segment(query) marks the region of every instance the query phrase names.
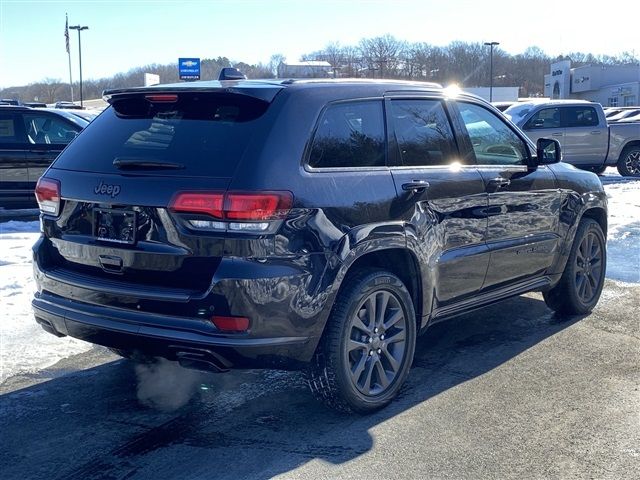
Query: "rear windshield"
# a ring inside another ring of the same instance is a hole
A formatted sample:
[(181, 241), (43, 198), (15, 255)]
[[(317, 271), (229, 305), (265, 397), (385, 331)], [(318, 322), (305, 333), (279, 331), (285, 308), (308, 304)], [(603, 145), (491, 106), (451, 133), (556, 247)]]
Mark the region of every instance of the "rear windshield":
[[(99, 173), (112, 173), (122, 171), (122, 164), (126, 162), (126, 171), (147, 172), (155, 175), (231, 177), (247, 147), (256, 133), (259, 122), (269, 104), (254, 98), (230, 94), (180, 93), (177, 98), (163, 97), (164, 102), (154, 103), (141, 95), (115, 101), (104, 113), (96, 118), (55, 161), (54, 168)], [(174, 168), (164, 169), (162, 164), (171, 164)]]

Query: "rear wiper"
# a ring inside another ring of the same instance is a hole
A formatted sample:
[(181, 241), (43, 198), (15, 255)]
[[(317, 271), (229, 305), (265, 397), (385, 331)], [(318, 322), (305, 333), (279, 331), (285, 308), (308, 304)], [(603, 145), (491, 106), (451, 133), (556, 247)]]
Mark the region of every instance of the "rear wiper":
[(184, 164), (172, 162), (168, 162), (145, 159), (137, 158), (130, 158), (116, 157), (113, 162), (114, 166), (121, 169), (132, 168), (166, 169), (181, 169), (185, 168)]

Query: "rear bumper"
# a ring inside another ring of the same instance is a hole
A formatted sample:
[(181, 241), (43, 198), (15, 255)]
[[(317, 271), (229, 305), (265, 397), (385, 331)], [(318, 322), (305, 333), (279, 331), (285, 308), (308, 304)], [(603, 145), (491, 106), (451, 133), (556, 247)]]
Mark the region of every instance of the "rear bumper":
[(221, 370), (232, 368), (286, 367), (297, 368), (309, 349), (315, 349), (315, 344), (310, 337), (285, 337), (253, 338), (248, 334), (225, 335), (215, 331), (215, 327), (194, 320), (130, 312), (79, 303), (46, 293), (37, 293), (31, 304), (37, 321), (48, 332), (58, 336), (69, 336), (108, 347), (141, 352), (147, 355), (161, 356), (173, 360), (177, 360), (182, 352), (201, 352), (216, 358)]
[[(34, 244), (34, 274), (38, 290), (32, 302), (33, 311), (39, 324), (50, 333), (61, 336), (65, 335), (113, 348), (138, 351), (144, 354), (176, 359), (180, 353), (196, 351), (218, 359), (223, 368), (298, 368), (312, 358), (328, 317), (331, 285), (322, 283), (323, 269), (321, 257), (272, 262), (256, 262), (235, 258), (224, 258), (216, 270), (208, 291), (196, 293), (187, 290), (154, 288), (137, 284), (103, 280), (96, 281), (88, 276), (47, 266), (46, 250), (41, 247), (46, 238)], [(210, 319), (214, 313), (218, 315), (242, 316), (251, 319), (248, 332), (230, 333), (218, 330)]]

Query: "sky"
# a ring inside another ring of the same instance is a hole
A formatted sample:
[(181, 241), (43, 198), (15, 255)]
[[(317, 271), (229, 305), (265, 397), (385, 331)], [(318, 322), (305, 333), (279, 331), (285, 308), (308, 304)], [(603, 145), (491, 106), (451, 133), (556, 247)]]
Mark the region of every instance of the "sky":
[[(0, 0), (0, 88), (27, 84), (49, 78), (68, 81), (69, 69), (64, 37), (65, 13), (69, 14), (69, 25), (87, 25), (90, 29), (82, 32), (83, 79), (94, 79), (106, 77), (151, 63), (177, 63), (179, 57), (214, 58), (220, 56), (248, 63), (267, 62), (272, 54), (281, 53), (290, 61), (297, 61), (302, 54), (321, 49), (331, 42), (354, 46), (360, 39), (390, 34), (401, 40), (445, 45), (455, 40), (471, 42), (499, 41), (501, 49), (511, 54), (522, 53), (527, 47), (537, 46), (551, 55), (580, 51), (586, 53), (615, 55), (627, 50), (640, 55), (640, 36), (624, 19), (639, 18), (640, 2), (632, 0), (617, 0), (612, 11), (603, 3), (599, 10), (593, 2), (579, 1), (525, 2), (521, 0), (366, 0), (213, 0), (149, 1), (143, 0), (111, 1), (95, 0)], [(70, 31), (73, 79), (78, 80), (78, 40), (76, 31)], [(614, 19), (620, 19), (620, 28), (614, 28)]]

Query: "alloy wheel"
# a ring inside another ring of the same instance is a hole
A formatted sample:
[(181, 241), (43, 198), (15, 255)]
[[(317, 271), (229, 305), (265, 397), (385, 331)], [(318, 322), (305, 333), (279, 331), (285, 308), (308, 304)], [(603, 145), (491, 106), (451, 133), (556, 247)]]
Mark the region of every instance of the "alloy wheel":
[(591, 302), (597, 294), (604, 273), (603, 268), (603, 250), (600, 239), (594, 232), (589, 232), (582, 240), (578, 248), (576, 256), (576, 292), (581, 301), (587, 304)]
[(394, 381), (400, 372), (405, 355), (407, 338), (407, 318), (398, 298), (392, 292), (385, 290), (379, 290), (370, 294), (363, 300), (350, 320), (348, 328), (348, 339), (345, 345), (345, 354), (348, 360), (349, 374), (352, 383), (358, 391), (365, 395), (374, 396), (384, 393)]
[(625, 166), (627, 170), (631, 175), (636, 176), (640, 176), (640, 150), (636, 149), (631, 152), (626, 156), (625, 161)]

